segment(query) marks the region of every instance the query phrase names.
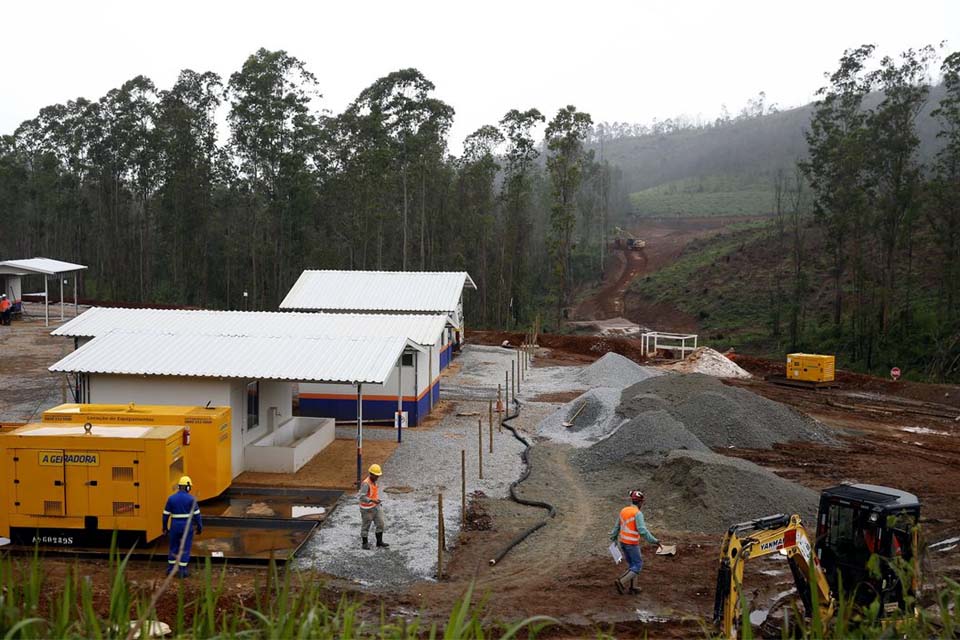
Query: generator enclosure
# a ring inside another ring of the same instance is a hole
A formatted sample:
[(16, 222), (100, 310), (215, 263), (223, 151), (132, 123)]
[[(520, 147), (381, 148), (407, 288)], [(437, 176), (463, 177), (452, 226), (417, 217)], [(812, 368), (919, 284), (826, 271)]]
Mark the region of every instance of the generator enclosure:
[(91, 423), (104, 426), (116, 425), (121, 426), (180, 426), (189, 431), (189, 444), (183, 449), (186, 465), (194, 483), (193, 494), (201, 501), (218, 496), (230, 486), (232, 480), (231, 433), (231, 411), (229, 407), (212, 407), (165, 405), (139, 405), (132, 403), (126, 405), (96, 404), (63, 404), (44, 412), (42, 418), (43, 423), (78, 424)]
[(88, 424), (84, 425), (33, 424), (0, 433), (0, 457), (3, 467), (0, 489), (0, 536), (11, 537), (11, 528), (31, 530), (55, 530), (66, 539), (69, 531), (83, 532), (112, 531), (141, 533), (148, 542), (161, 536), (161, 515), (168, 497), (176, 488), (178, 478), (186, 472), (183, 455), (183, 426), (129, 426)]
[(806, 354), (801, 353), (787, 354), (786, 377), (791, 380), (811, 382), (833, 382), (835, 375), (835, 356), (831, 355)]

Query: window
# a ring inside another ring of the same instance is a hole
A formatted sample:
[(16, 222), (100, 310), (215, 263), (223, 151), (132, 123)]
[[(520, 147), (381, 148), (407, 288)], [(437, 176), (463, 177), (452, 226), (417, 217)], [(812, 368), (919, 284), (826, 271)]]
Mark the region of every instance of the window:
[(406, 367), (410, 367), (414, 366), (414, 353), (404, 353), (402, 356), (402, 366)]
[(246, 392), (247, 404), (247, 419), (246, 430), (252, 430), (259, 426), (259, 381), (248, 383)]

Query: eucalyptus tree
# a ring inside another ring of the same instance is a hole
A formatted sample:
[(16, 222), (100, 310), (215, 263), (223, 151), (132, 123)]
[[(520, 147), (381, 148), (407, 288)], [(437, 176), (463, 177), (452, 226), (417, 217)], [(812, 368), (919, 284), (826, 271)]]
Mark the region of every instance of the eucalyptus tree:
[(570, 263), (577, 212), (576, 201), (582, 178), (585, 159), (583, 145), (592, 124), (591, 115), (578, 111), (572, 104), (560, 109), (547, 126), (545, 137), (548, 151), (547, 167), (551, 182), (553, 197), (550, 212), (551, 237), (550, 242), (557, 299), (557, 326), (561, 323), (563, 310), (569, 303), (572, 291), (571, 267)]

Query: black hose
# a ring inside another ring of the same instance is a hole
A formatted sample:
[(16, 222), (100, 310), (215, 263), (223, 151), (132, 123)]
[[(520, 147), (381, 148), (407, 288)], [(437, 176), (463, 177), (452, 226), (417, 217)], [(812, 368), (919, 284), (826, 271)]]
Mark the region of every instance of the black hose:
[(547, 524), (557, 514), (554, 506), (546, 502), (529, 500), (519, 497), (516, 493), (515, 488), (531, 474), (531, 467), (528, 455), (531, 445), (515, 428), (507, 423), (519, 416), (520, 406), (519, 401), (514, 400), (518, 410), (512, 415), (508, 415), (503, 421), (503, 426), (509, 430), (515, 438), (525, 445), (521, 458), (525, 465), (525, 469), (519, 478), (509, 485), (509, 493), (512, 500), (518, 504), (545, 509), (549, 512), (548, 517), (533, 526), (513, 539), (499, 554), (488, 562), (492, 566), (500, 562), (506, 555), (510, 551), (533, 533)]

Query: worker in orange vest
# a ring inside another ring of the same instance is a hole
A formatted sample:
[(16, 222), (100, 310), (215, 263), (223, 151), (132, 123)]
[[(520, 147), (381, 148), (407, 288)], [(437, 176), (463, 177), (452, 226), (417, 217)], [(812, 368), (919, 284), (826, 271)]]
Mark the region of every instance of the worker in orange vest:
[(0, 324), (5, 325), (10, 325), (11, 323), (10, 319), (12, 307), (12, 304), (7, 297), (6, 294), (0, 294)]
[(376, 546), (386, 548), (391, 546), (383, 541), (383, 535), (385, 526), (381, 508), (381, 501), (379, 497), (379, 490), (378, 481), (382, 474), (382, 470), (379, 464), (372, 464), (368, 471), (368, 477), (362, 482), (358, 496), (361, 515), (361, 537), (363, 549), (370, 549), (368, 534), (371, 525), (376, 525)]
[(632, 490), (629, 495), (632, 504), (620, 510), (617, 522), (611, 532), (610, 537), (611, 541), (618, 541), (619, 546), (628, 562), (628, 570), (615, 581), (616, 589), (621, 595), (627, 593), (634, 594), (639, 593), (639, 589), (636, 585), (636, 579), (644, 566), (640, 546), (641, 538), (652, 544), (658, 545), (658, 550), (662, 547), (661, 542), (646, 528), (644, 516), (641, 510), (645, 497), (641, 490)]

